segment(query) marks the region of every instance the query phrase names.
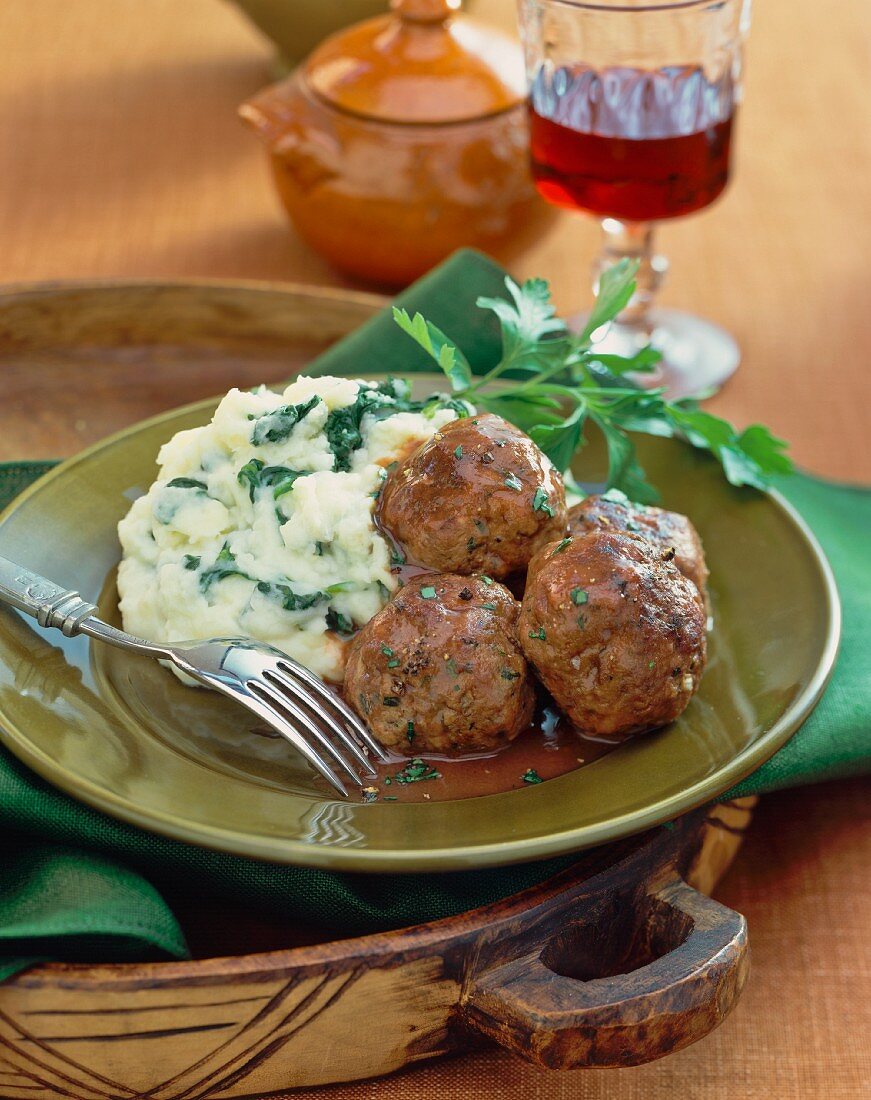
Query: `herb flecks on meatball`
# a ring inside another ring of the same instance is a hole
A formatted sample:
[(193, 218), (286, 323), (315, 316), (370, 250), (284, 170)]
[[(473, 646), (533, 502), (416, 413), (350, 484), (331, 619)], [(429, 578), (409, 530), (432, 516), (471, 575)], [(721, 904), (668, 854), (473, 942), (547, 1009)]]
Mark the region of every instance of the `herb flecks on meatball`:
[(503, 419), (490, 413), (450, 422), (395, 469), (384, 484), (379, 503), (379, 522), (405, 549), (411, 559), (429, 568), (463, 574), (484, 573), (500, 579), (525, 568), (536, 550), (564, 533), (566, 522), (565, 491), (560, 474), (530, 438)]
[(526, 654), (558, 705), (582, 733), (619, 739), (664, 725), (681, 715), (698, 687), (706, 661), (706, 614), (703, 600), (695, 584), (685, 578), (667, 553), (632, 535), (598, 530), (565, 539), (541, 550), (531, 563), (518, 626), (519, 638)]
[(708, 572), (701, 540), (691, 521), (684, 515), (659, 508), (635, 504), (616, 495), (607, 494), (603, 496), (592, 495), (568, 510), (569, 534), (580, 535), (595, 530), (601, 530), (634, 534), (647, 540), (664, 553), (674, 550), (674, 563), (683, 574), (696, 584), (700, 592), (705, 594)]
[(508, 743), (530, 724), (534, 705), (534, 693), (527, 663), (518, 644), (516, 629), (520, 606), (503, 586), (488, 578), (427, 573), (412, 580), (355, 637), (349, 649), (343, 690), (346, 697), (385, 746), (410, 755), (425, 751), (456, 753), (491, 751)]

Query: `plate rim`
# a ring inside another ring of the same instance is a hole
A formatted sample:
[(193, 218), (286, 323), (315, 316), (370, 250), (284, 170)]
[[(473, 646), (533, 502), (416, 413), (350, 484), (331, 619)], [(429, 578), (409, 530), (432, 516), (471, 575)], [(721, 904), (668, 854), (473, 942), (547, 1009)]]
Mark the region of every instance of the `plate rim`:
[[(36, 750), (26, 734), (5, 719), (0, 725), (0, 741), (32, 770), (66, 794), (117, 819), (182, 843), (199, 845), (218, 852), (275, 863), (365, 873), (446, 871), (510, 865), (566, 855), (627, 837), (665, 823), (716, 798), (740, 782), (781, 749), (807, 719), (824, 692), (835, 667), (841, 636), (841, 605), (834, 574), (818, 540), (796, 508), (776, 490), (768, 490), (763, 493), (785, 514), (802, 539), (819, 574), (826, 601), (826, 637), (814, 674), (791, 705), (764, 735), (744, 748), (719, 769), (690, 786), (642, 808), (600, 822), (529, 837), (458, 847), (431, 848), (414, 852), (401, 849), (347, 849), (249, 833), (189, 821), (163, 811), (142, 811), (134, 804), (87, 780), (66, 783), (67, 773), (46, 754)], [(0, 532), (7, 521), (49, 482), (63, 476), (93, 454), (122, 441), (128, 435), (214, 405), (222, 394), (170, 409), (130, 425), (98, 441), (44, 473), (0, 512)], [(498, 793), (477, 798), (499, 797)]]

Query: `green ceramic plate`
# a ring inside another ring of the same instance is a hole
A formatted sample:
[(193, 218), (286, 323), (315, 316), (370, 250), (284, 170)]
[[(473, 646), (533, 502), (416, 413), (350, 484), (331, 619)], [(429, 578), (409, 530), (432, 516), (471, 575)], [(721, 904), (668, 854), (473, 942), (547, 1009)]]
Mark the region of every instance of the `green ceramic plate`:
[[(13, 752), (57, 786), (116, 817), (179, 839), (247, 856), (356, 871), (448, 869), (527, 860), (603, 843), (666, 821), (724, 792), (780, 748), (817, 702), (832, 668), (839, 635), (839, 609), (831, 572), (816, 542), (796, 514), (778, 497), (730, 488), (706, 456), (669, 440), (642, 440), (641, 457), (669, 507), (689, 514), (702, 534), (709, 561), (715, 623), (708, 666), (700, 691), (680, 720), (557, 779), (510, 792), (451, 802), (348, 804), (324, 794), (283, 743), (251, 734), (240, 711), (208, 693), (185, 688), (155, 663), (41, 629), (11, 610), (0, 611), (0, 735)], [(117, 434), (57, 468), (30, 489), (0, 519), (0, 553), (80, 592), (117, 621), (113, 575), (119, 552), (114, 528), (135, 494), (152, 482), (157, 448), (176, 431), (203, 423), (215, 405), (211, 400), (171, 412)], [(592, 449), (578, 476), (596, 478), (598, 460)], [(438, 379), (420, 378), (421, 391), (439, 388)]]

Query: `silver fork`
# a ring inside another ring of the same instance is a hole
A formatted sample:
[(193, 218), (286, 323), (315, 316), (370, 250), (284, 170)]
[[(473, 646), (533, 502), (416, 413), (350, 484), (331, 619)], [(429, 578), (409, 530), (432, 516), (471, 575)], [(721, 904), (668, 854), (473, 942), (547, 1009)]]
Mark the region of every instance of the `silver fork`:
[(170, 646), (152, 643), (117, 629), (94, 615), (98, 608), (82, 599), (77, 591), (68, 590), (0, 556), (0, 600), (36, 618), (41, 626), (60, 629), (68, 638), (81, 633), (114, 646), (167, 661), (198, 682), (238, 701), (289, 741), (341, 795), (348, 798), (348, 789), (336, 769), (343, 771), (356, 786), (375, 773), (366, 750), (377, 760), (386, 761), (386, 752), (352, 710), (320, 678), (276, 648), (244, 638), (229, 638), (179, 642)]

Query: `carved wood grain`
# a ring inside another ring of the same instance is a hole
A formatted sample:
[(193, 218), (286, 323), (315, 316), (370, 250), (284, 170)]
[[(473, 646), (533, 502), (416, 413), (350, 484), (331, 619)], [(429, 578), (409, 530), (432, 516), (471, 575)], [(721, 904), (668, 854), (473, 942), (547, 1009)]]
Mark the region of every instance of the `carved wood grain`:
[[(380, 1075), (482, 1041), (466, 1008), (471, 988), (486, 975), (560, 949), (559, 937), (569, 924), (594, 929), (597, 913), (628, 912), (636, 900), (679, 876), (711, 889), (733, 858), (749, 820), (752, 799), (738, 804), (697, 811), (669, 827), (583, 854), (569, 872), (500, 903), (455, 918), (395, 932), (254, 955), (186, 962), (89, 966), (54, 964), (37, 967), (0, 985), (0, 1098), (14, 1100), (72, 1097), (78, 1100), (193, 1100), (262, 1096), (285, 1089)], [(586, 1050), (573, 1039), (565, 1049), (552, 1044), (548, 1064), (562, 1065), (596, 1061), (594, 1040)], [(634, 929), (627, 917), (628, 959), (644, 957), (644, 922)], [(613, 975), (614, 1001), (631, 998), (637, 975)], [(633, 1061), (662, 1054), (661, 1042), (640, 1043), (636, 1036)], [(721, 989), (721, 1016), (734, 1004), (741, 982)], [(699, 1018), (692, 1039), (719, 1021)], [(547, 989), (549, 970), (536, 977)], [(536, 1057), (533, 1043), (519, 1052)], [(652, 1018), (659, 1009), (649, 1004), (645, 1010)]]

